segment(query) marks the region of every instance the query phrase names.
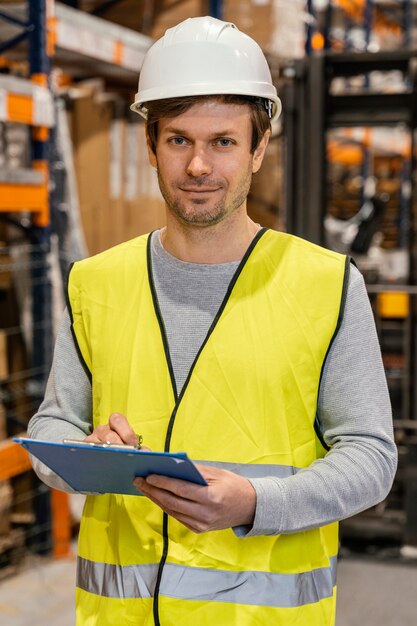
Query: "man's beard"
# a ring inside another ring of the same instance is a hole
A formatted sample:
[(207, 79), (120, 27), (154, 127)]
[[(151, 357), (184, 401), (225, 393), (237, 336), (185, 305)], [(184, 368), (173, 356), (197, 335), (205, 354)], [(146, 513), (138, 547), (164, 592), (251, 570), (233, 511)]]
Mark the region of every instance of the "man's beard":
[[(188, 206), (193, 205), (191, 211), (185, 206), (186, 202), (181, 202), (179, 198), (175, 197), (165, 185), (158, 168), (157, 170), (158, 180), (161, 193), (170, 211), (183, 223), (204, 226), (209, 226), (214, 225), (222, 221), (225, 217), (234, 213), (245, 201), (249, 192), (252, 178), (251, 163), (246, 174), (242, 178), (233, 197), (229, 201), (226, 205), (227, 199), (225, 195), (215, 204), (205, 210), (204, 205), (210, 205), (210, 201), (206, 198), (195, 198), (187, 202)], [(225, 189), (224, 184), (218, 181), (203, 179), (196, 179), (192, 181), (194, 187), (202, 186), (217, 189)], [(183, 184), (185, 188), (190, 185), (190, 180), (186, 180)]]

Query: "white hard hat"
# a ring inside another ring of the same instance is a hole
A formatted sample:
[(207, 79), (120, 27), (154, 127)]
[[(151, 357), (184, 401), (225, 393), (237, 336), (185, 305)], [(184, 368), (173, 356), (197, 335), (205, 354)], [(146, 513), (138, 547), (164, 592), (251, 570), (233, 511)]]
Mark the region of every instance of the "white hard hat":
[(271, 74), (266, 59), (259, 45), (251, 38), (238, 30), (234, 24), (222, 21), (212, 17), (188, 18), (176, 26), (167, 30), (164, 36), (160, 39), (148, 50), (140, 73), (138, 91), (131, 109), (147, 118), (146, 102), (185, 96), (216, 95), (231, 94), (264, 98), (270, 110), (271, 121), (279, 117), (282, 107), (276, 89), (272, 83)]

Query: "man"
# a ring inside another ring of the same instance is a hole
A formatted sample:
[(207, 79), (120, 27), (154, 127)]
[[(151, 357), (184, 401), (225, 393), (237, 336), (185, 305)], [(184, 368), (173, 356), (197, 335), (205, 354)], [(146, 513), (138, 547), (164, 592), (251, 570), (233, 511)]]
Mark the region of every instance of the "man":
[[(209, 483), (206, 487), (157, 475), (133, 481), (146, 498), (119, 495), (87, 496), (80, 532), (77, 577), (77, 624), (237, 625), (267, 625), (330, 626), (335, 620), (335, 571), (337, 548), (337, 522), (384, 499), (391, 485), (396, 465), (389, 401), (372, 316), (362, 278), (345, 257), (286, 234), (267, 231), (248, 218), (245, 205), (252, 175), (260, 168), (270, 134), (270, 119), (279, 116), (280, 106), (264, 56), (257, 45), (231, 25), (212, 18), (194, 18), (170, 30), (151, 48), (144, 62), (134, 108), (147, 118), (149, 152), (166, 205), (166, 227), (74, 265), (69, 277), (68, 308), (58, 340), (46, 398), (30, 425), (29, 436), (40, 439), (85, 438), (90, 441), (136, 443), (136, 433), (143, 435), (145, 445), (154, 450), (187, 451)], [(34, 468), (49, 485), (68, 488), (37, 461)]]

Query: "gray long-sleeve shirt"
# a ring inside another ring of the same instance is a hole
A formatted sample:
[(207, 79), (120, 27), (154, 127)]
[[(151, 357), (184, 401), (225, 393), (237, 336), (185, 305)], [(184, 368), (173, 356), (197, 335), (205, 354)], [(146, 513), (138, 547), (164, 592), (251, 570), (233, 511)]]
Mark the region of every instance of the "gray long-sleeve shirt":
[[(375, 504), (386, 496), (391, 486), (396, 469), (397, 453), (393, 439), (391, 410), (383, 366), (371, 309), (362, 277), (356, 268), (352, 267), (343, 322), (328, 355), (320, 386), (318, 412), (323, 438), (331, 448), (327, 455), (291, 477), (283, 479), (271, 477), (251, 479), (257, 495), (256, 513), (253, 527), (235, 531), (242, 535), (266, 535), (302, 531), (348, 517)], [(223, 299), (238, 262), (219, 264), (194, 264), (180, 261), (164, 250), (158, 234), (152, 235), (152, 258), (156, 290), (166, 330), (178, 391), (183, 386), (189, 370)], [(70, 329), (69, 314), (65, 312), (56, 344), (53, 363), (44, 401), (30, 422), (28, 431), (29, 437), (58, 442), (65, 438), (81, 439), (91, 432), (91, 385), (79, 360)], [(32, 459), (35, 471), (49, 486), (71, 491), (64, 482), (36, 459)]]

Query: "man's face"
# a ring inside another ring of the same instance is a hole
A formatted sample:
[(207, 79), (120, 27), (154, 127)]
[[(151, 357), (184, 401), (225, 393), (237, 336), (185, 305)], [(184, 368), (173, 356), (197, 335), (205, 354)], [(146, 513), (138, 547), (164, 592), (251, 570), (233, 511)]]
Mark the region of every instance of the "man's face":
[(253, 173), (260, 167), (268, 138), (264, 138), (254, 154), (250, 153), (252, 134), (252, 127), (249, 105), (226, 104), (216, 100), (208, 100), (194, 105), (185, 113), (176, 117), (163, 119), (158, 122), (158, 138), (156, 148), (156, 155), (150, 152), (151, 164), (157, 168), (159, 185), (170, 214), (182, 223), (204, 227), (216, 224), (238, 211), (246, 211), (246, 200), (249, 190)]

